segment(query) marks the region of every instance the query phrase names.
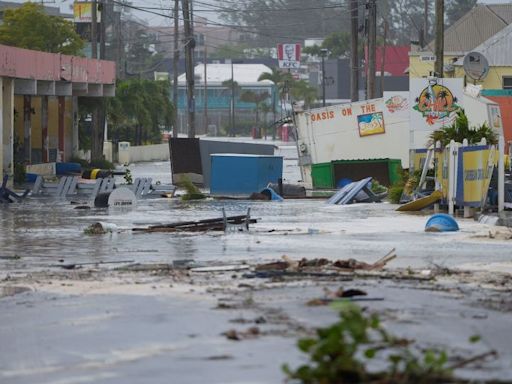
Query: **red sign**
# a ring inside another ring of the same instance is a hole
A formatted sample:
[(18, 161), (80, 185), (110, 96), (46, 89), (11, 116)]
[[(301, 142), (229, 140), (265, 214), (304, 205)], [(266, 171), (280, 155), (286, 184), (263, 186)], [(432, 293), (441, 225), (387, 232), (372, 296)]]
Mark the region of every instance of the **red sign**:
[(278, 54), (279, 68), (300, 68), (301, 44), (278, 44), (277, 50)]

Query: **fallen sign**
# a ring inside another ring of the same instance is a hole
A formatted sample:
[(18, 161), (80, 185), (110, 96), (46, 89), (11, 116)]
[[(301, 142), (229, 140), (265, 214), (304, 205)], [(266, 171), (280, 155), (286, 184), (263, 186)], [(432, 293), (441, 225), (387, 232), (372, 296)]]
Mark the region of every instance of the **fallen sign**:
[(133, 228), (133, 232), (178, 232), (182, 231), (191, 232), (216, 231), (226, 231), (232, 229), (240, 231), (247, 230), (249, 229), (249, 224), (257, 223), (257, 220), (250, 217), (250, 210), (249, 208), (246, 215), (231, 216), (227, 217), (223, 209), (223, 217), (193, 221), (185, 221), (159, 225), (150, 226), (145, 228)]

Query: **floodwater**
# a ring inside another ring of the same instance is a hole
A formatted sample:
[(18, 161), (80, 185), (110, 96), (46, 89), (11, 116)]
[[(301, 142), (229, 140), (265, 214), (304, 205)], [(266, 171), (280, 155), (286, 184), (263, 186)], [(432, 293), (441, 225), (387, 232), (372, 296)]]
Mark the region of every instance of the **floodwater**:
[[(183, 290), (166, 276), (147, 281), (147, 276), (78, 280), (39, 281), (26, 279), (29, 291), (20, 290), (16, 295), (0, 298), (0, 382), (5, 383), (192, 383), (283, 383), (282, 363), (289, 363), (295, 366), (305, 361), (295, 346), (296, 334), (285, 336), (291, 325), (277, 322), (260, 325), (262, 332), (269, 331), (269, 336), (234, 343), (220, 334), (228, 329), (250, 327), (231, 323), (234, 318), (254, 319), (258, 316), (274, 317), (306, 326), (322, 326), (334, 322), (337, 316), (328, 308), (304, 307), (305, 301), (323, 295), (323, 288), (338, 289), (341, 282), (318, 284), (314, 282), (244, 291), (233, 294), (193, 286)], [(179, 198), (140, 200), (135, 208), (127, 210), (98, 209), (78, 210), (70, 202), (31, 198), (23, 203), (0, 207), (0, 281), (8, 285), (12, 278), (42, 272), (59, 272), (61, 264), (128, 261), (145, 264), (170, 264), (177, 260), (188, 260), (203, 264), (227, 264), (276, 260), (285, 255), (293, 259), (324, 257), (330, 259), (354, 258), (372, 263), (395, 248), (397, 256), (387, 267), (431, 268), (437, 266), (452, 268), (511, 268), (511, 242), (488, 238), (489, 227), (469, 219), (457, 219), (461, 230), (455, 233), (426, 233), (423, 228), (429, 215), (398, 213), (395, 205), (385, 203), (330, 206), (321, 199), (291, 200), (272, 202), (207, 199), (203, 201), (182, 202)], [(369, 297), (382, 297), (384, 301), (368, 302), (367, 306), (380, 313), (389, 329), (398, 335), (422, 341), (424, 346), (448, 345), (458, 353), (469, 356), (496, 348), (501, 358), (463, 375), (475, 379), (493, 377), (504, 379), (512, 378), (512, 342), (509, 330), (510, 314), (507, 310), (497, 311), (480, 304), (489, 297), (477, 294), (465, 295), (461, 287), (435, 292), (422, 286), (400, 282), (365, 280), (351, 283), (368, 292)], [(251, 216), (259, 220), (247, 233), (132, 233), (131, 228), (178, 221), (221, 217), (223, 208), (228, 215), (245, 214), (250, 207)], [(148, 176), (165, 183), (170, 181), (168, 161), (130, 165), (133, 176)], [(300, 179), (293, 148), (282, 150), (286, 157), (284, 172), (285, 181), (296, 182)], [(256, 303), (255, 307), (222, 311), (213, 309), (224, 296)], [(114, 224), (119, 230), (105, 235), (86, 235), (84, 229), (98, 221)], [(480, 334), (484, 342), (476, 347), (468, 345), (468, 336)], [(229, 274), (225, 278), (237, 287), (238, 281)], [(245, 278), (245, 284), (257, 284)]]
[[(127, 210), (100, 209), (94, 208), (87, 210), (76, 209), (69, 201), (59, 201), (37, 198), (30, 198), (22, 204), (11, 204), (0, 209), (0, 272), (35, 270), (63, 262), (76, 263), (87, 262), (129, 260), (144, 263), (171, 263), (175, 260), (187, 259), (202, 262), (210, 261), (229, 262), (248, 260), (255, 262), (287, 256), (294, 258), (324, 257), (329, 259), (354, 258), (364, 261), (374, 261), (395, 247), (398, 257), (392, 264), (399, 267), (429, 268), (434, 264), (447, 267), (461, 267), (477, 262), (496, 263), (509, 262), (512, 255), (511, 242), (479, 238), (488, 232), (489, 227), (469, 219), (458, 219), (461, 231), (453, 233), (425, 233), (423, 229), (428, 216), (421, 214), (408, 214), (395, 211), (396, 206), (388, 203), (351, 205), (345, 206), (328, 205), (321, 199), (272, 202), (211, 199), (185, 202), (177, 198), (139, 200), (137, 207)], [(221, 217), (223, 208), (227, 215), (245, 214), (250, 207), (250, 216), (259, 219), (247, 233), (172, 233), (131, 233), (131, 228), (171, 222)], [(150, 176), (155, 181), (170, 182), (169, 162), (159, 162), (130, 165), (133, 176)], [(102, 236), (84, 235), (84, 229), (97, 221), (113, 223), (120, 231)], [(287, 153), (291, 160), (285, 160), (284, 179), (291, 183), (300, 179), (293, 148)]]

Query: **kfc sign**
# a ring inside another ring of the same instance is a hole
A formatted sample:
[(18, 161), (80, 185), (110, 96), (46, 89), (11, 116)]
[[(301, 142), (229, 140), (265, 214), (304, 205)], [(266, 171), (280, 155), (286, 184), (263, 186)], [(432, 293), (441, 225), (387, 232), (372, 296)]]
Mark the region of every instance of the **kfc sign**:
[(297, 69), (300, 67), (301, 48), (300, 44), (278, 44), (278, 60), (280, 68)]

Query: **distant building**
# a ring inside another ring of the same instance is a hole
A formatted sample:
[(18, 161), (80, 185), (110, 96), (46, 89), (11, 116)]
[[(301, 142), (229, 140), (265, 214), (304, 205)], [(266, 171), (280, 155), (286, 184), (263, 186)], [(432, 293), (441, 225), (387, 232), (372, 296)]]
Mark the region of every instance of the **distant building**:
[[(194, 34), (196, 45), (195, 49), (197, 58), (203, 58), (205, 46), (209, 54), (215, 52), (218, 47), (228, 45), (238, 44), (249, 38), (247, 34), (232, 28), (208, 23), (208, 20), (200, 17), (194, 17)], [(156, 39), (155, 50), (159, 53), (163, 54), (165, 58), (169, 58), (173, 56), (174, 50), (174, 27), (160, 26), (155, 27), (148, 27), (148, 31), (154, 35)], [(183, 25), (179, 25), (179, 32), (182, 39), (184, 35)]]
[[(207, 64), (207, 71), (206, 88), (204, 77), (204, 64), (196, 65), (195, 70), (195, 93), (196, 129), (197, 133), (206, 133), (204, 127), (210, 126), (213, 131), (229, 127), (230, 123), (232, 95), (232, 89), (224, 83), (233, 79), (239, 89), (235, 94), (235, 106), (236, 126), (240, 126), (249, 121), (255, 123), (254, 118), (256, 113), (255, 104), (239, 100), (244, 91), (251, 91), (257, 94), (269, 94), (265, 103), (268, 108), (266, 113), (260, 112), (260, 121), (264, 121), (266, 114), (271, 119), (270, 112), (273, 99), (278, 104), (278, 98), (274, 97), (277, 87), (269, 80), (257, 81), (261, 74), (267, 72), (271, 72), (270, 68), (262, 64), (227, 64)], [(178, 78), (178, 121), (180, 132), (186, 132), (187, 116), (186, 75), (182, 74)], [(206, 126), (204, 119), (205, 97), (205, 87), (207, 91), (208, 123)]]

